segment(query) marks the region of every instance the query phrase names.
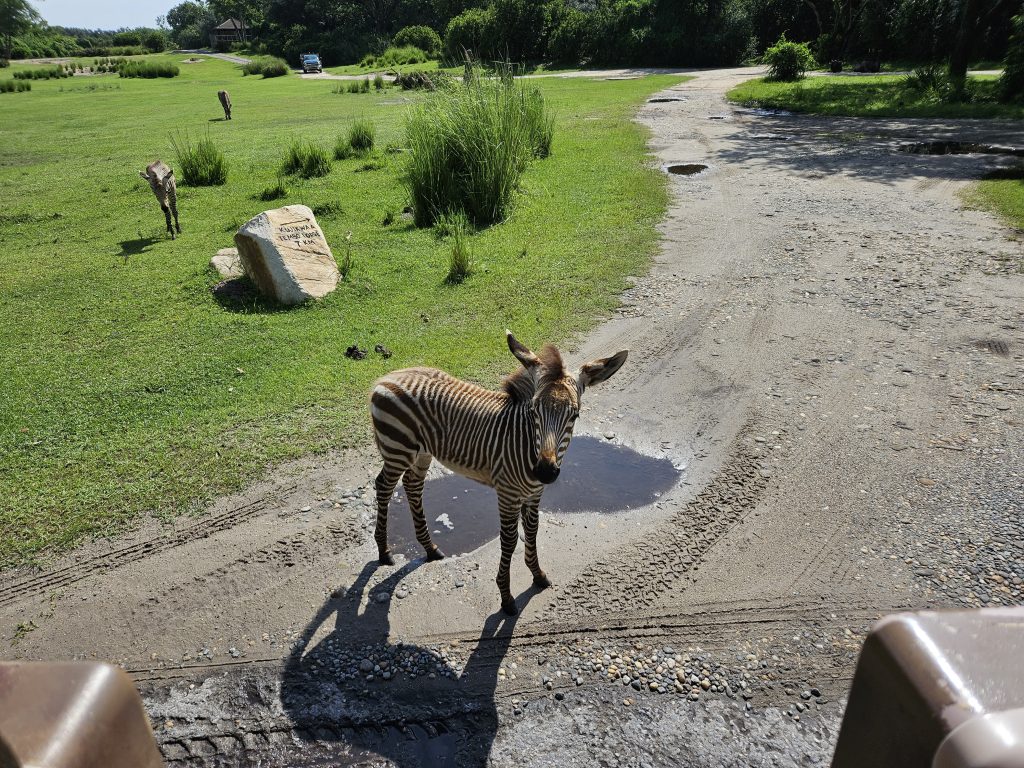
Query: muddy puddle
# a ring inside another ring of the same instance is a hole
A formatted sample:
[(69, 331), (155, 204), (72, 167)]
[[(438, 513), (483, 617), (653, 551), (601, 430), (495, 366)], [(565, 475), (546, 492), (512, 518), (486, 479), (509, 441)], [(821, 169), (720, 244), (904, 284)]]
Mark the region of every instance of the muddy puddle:
[[(573, 439), (563, 461), (559, 479), (545, 489), (541, 502), (542, 512), (570, 513), (591, 512), (616, 513), (651, 504), (676, 485), (682, 474), (670, 460), (643, 455), (629, 448), (594, 437), (582, 435)], [(498, 535), (497, 499), (494, 490), (457, 475), (446, 475), (426, 482), (424, 493), (424, 508), (433, 541), (446, 555), (469, 553)], [(423, 551), (415, 537), (404, 491), (400, 485), (389, 511), (389, 538), (392, 551), (414, 558), (422, 557)]]
[(684, 102), (688, 100), (684, 97), (674, 96), (668, 97), (653, 97), (648, 99), (647, 102), (652, 104), (663, 103)]
[(691, 176), (701, 174), (708, 169), (708, 165), (697, 163), (685, 163), (683, 164), (667, 164), (663, 166), (663, 170), (668, 173), (675, 175)]

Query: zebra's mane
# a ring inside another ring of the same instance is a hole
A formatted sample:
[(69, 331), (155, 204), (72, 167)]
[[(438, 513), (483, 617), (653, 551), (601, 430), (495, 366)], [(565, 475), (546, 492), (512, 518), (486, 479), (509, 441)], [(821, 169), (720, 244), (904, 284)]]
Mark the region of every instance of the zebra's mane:
[(564, 364), (559, 350), (550, 344), (546, 344), (537, 355), (539, 362), (539, 374), (535, 380), (530, 370), (524, 366), (506, 377), (502, 384), (502, 389), (515, 400), (519, 402), (529, 400), (537, 389), (547, 384), (560, 379), (565, 376)]

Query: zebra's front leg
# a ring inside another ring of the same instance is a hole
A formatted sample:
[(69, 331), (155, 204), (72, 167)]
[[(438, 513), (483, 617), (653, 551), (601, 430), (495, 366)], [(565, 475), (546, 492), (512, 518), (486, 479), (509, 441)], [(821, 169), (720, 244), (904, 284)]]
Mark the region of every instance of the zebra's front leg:
[(171, 212), (166, 204), (161, 206), (165, 217), (167, 231), (170, 235), (172, 239), (175, 239), (175, 233), (172, 227)]
[(540, 493), (529, 499), (522, 505), (522, 524), (524, 532), (525, 548), (525, 563), (533, 575), (534, 586), (541, 590), (551, 586), (551, 582), (539, 565), (536, 543), (536, 539), (539, 523), (539, 513), (538, 509), (541, 495)]
[(178, 234), (182, 233), (181, 232), (180, 224), (178, 222), (178, 213), (176, 209), (176, 204), (172, 202), (171, 205), (171, 210), (173, 214), (175, 227)]
[(375, 480), (375, 487), (377, 506), (377, 516), (374, 535), (378, 548), (380, 565), (393, 565), (394, 561), (387, 544), (387, 519), (389, 503), (393, 492), (406, 467), (386, 462)]
[(498, 573), (496, 580), (500, 593), (502, 609), (509, 616), (517, 616), (518, 610), (510, 590), (510, 565), (518, 540), (518, 531), (520, 512), (522, 501), (519, 496), (504, 495), (499, 491), (500, 546), (501, 550)]
[(428, 454), (421, 454), (416, 460), (413, 466), (406, 470), (402, 480), (406, 493), (413, 521), (416, 538), (425, 551), (427, 560), (434, 561), (443, 559), (444, 555), (432, 541), (425, 517), (422, 500), (425, 477), (432, 457)]

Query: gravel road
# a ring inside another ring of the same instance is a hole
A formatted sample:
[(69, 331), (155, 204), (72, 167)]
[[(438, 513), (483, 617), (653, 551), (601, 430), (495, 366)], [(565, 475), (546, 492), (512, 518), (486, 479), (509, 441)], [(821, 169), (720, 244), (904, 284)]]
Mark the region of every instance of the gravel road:
[(496, 613), (494, 539), (457, 558), (377, 570), (370, 527), (375, 456), (367, 450), (291, 464), (243, 494), (218, 501), (205, 515), (87, 547), (44, 571), (5, 573), (0, 612), (6, 658), (102, 658), (122, 663), (141, 685), (168, 765), (441, 765), (784, 766), (828, 764), (859, 646), (874, 619), (893, 610), (1023, 602), (1024, 248), (1019, 237), (990, 215), (967, 207), (961, 196), (969, 181), (1013, 158), (983, 155), (916, 156), (899, 150), (902, 143), (951, 139), (994, 144), (1015, 143), (1024, 132), (1021, 122), (823, 119), (743, 111), (725, 103), (723, 93), (751, 70), (712, 70), (662, 94), (637, 115), (651, 133), (652, 164), (704, 164), (701, 174), (671, 176), (672, 207), (661, 226), (662, 246), (649, 273), (635, 278), (616, 315), (576, 344), (569, 357), (577, 362), (628, 346), (631, 359), (615, 378), (589, 392), (577, 431), (672, 463), (682, 479), (650, 503), (606, 512), (543, 513), (539, 553), (556, 588), (536, 594), (518, 558), (512, 575), (522, 614), (513, 620)]

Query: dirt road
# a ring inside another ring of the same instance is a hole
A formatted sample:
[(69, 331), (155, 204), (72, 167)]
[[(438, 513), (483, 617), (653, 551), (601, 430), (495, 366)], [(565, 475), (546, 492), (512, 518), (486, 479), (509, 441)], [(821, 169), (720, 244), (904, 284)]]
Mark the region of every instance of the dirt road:
[[(88, 548), (43, 573), (8, 573), (0, 590), (0, 624), (7, 658), (101, 658), (121, 662), (139, 680), (169, 765), (652, 765), (802, 765), (827, 763), (862, 635), (876, 616), (900, 608), (1021, 603), (1024, 586), (1022, 451), (1024, 392), (1024, 250), (1019, 239), (989, 215), (965, 208), (958, 195), (968, 181), (1007, 157), (906, 154), (900, 143), (949, 138), (1006, 144), (1023, 134), (1021, 123), (870, 121), (753, 114), (727, 106), (722, 93), (750, 70), (706, 71), (640, 110), (657, 164), (706, 164), (704, 172), (671, 178), (673, 199), (656, 263), (624, 296), (620, 312), (577, 345), (575, 362), (628, 346), (630, 360), (613, 380), (588, 392), (577, 433), (578, 457), (558, 484), (582, 477), (574, 492), (550, 498), (539, 538), (541, 559), (556, 587), (536, 594), (518, 557), (512, 571), (522, 613), (515, 621), (495, 614), (496, 522), (492, 499), (449, 477), (436, 480), (426, 506), (442, 546), (462, 556), (377, 570), (370, 526), (375, 456), (368, 450), (295, 465), (241, 496), (220, 501), (206, 516)], [(638, 466), (623, 479), (607, 483), (620, 466)], [(464, 494), (484, 525), (470, 525)]]

